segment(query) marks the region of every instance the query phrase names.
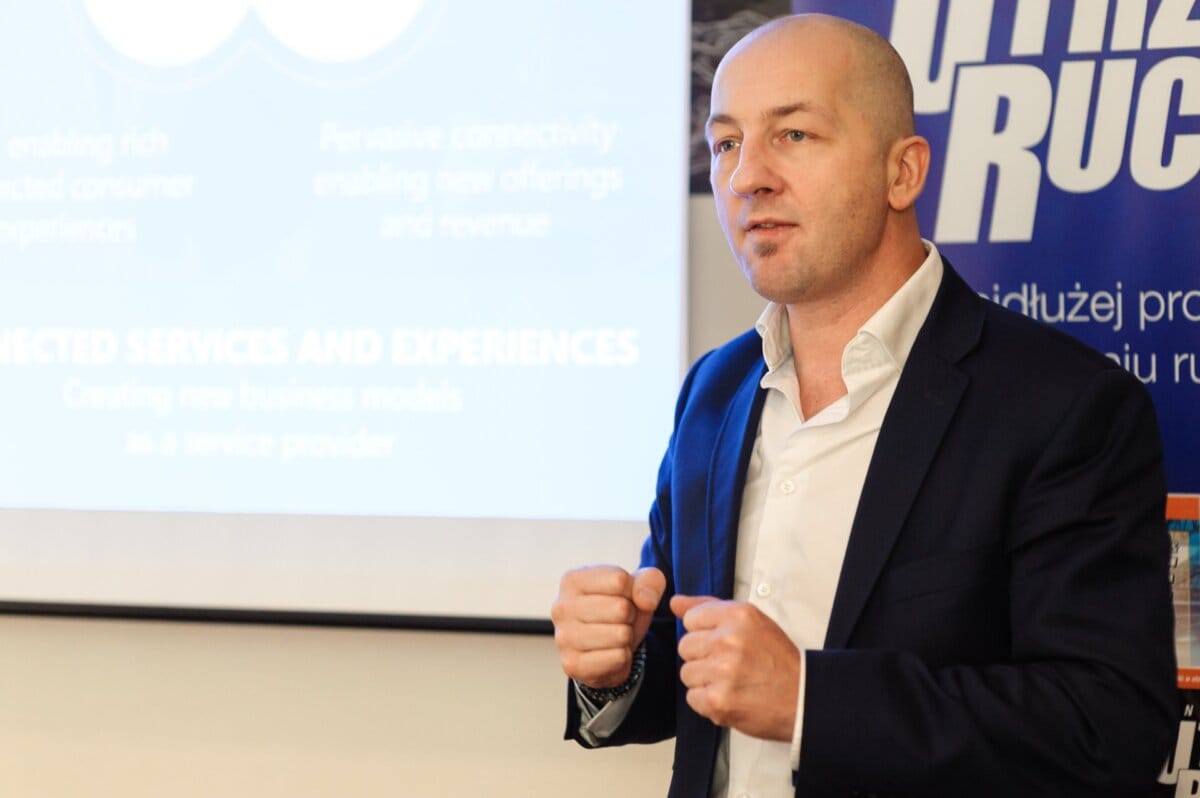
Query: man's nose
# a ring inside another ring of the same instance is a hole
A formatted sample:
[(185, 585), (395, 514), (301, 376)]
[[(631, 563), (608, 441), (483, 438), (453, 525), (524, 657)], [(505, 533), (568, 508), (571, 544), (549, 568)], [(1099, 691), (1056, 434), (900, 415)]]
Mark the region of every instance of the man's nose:
[(730, 190), (734, 193), (746, 197), (765, 192), (774, 192), (779, 190), (780, 186), (779, 176), (772, 162), (769, 151), (764, 146), (745, 142), (738, 151), (738, 161), (730, 177)]

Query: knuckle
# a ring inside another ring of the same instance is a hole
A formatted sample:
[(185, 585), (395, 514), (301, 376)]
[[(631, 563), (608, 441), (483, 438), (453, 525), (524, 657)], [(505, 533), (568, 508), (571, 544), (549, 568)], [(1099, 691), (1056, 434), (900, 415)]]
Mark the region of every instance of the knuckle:
[(632, 579), (624, 569), (610, 565), (594, 565), (578, 570), (579, 583), (585, 592), (597, 593), (608, 595), (627, 595), (630, 591)]
[(560, 580), (560, 592), (565, 592), (578, 584), (582, 577), (582, 569), (573, 569), (565, 572)]
[(691, 688), (695, 688), (703, 686), (702, 673), (700, 669), (690, 664), (685, 664), (680, 671), (680, 681), (685, 686)]
[(753, 619), (755, 612), (754, 608), (748, 604), (740, 603), (735, 605), (731, 611), (732, 618), (739, 624), (747, 624)]
[(605, 621), (613, 623), (621, 623), (632, 624), (636, 614), (631, 602), (627, 599), (617, 596), (605, 596), (603, 604), (599, 605)]
[(714, 713), (723, 716), (728, 712), (730, 705), (730, 696), (727, 688), (717, 684), (709, 689), (708, 702)]
[(554, 635), (555, 643), (560, 651), (574, 650), (578, 648), (575, 637), (571, 629), (563, 625), (555, 626)]
[(614, 567), (611, 572), (611, 579), (610, 583), (614, 594), (625, 596), (631, 595), (633, 582), (632, 578), (627, 572), (622, 569)]

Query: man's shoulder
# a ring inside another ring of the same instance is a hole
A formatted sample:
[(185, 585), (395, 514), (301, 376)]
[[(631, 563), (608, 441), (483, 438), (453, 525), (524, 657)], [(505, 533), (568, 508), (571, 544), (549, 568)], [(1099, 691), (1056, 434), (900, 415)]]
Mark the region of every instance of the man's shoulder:
[(702, 359), (710, 362), (709, 368), (729, 368), (745, 370), (762, 362), (762, 337), (752, 328), (705, 354)]
[(983, 354), (999, 355), (1024, 370), (1026, 379), (1056, 374), (1066, 378), (1088, 378), (1100, 371), (1123, 371), (1116, 361), (1070, 333), (980, 298), (984, 307), (985, 321), (980, 349)]
[(733, 339), (701, 356), (692, 367), (689, 376), (689, 381), (706, 386), (721, 385), (734, 387), (733, 383), (739, 384), (748, 374), (762, 370), (765, 366), (762, 354), (762, 339), (754, 329), (750, 329)]
[(752, 375), (757, 379), (765, 369), (761, 347), (761, 339), (755, 330), (751, 329), (723, 345), (705, 353), (690, 368), (681, 388), (676, 409), (677, 423), (686, 408), (706, 408), (708, 413), (717, 412), (728, 403)]
[(939, 316), (943, 320), (932, 324), (934, 336), (964, 337), (967, 340), (941, 341), (938, 347), (944, 352), (955, 351), (950, 357), (969, 372), (981, 376), (988, 374), (1022, 383), (1069, 383), (1089, 380), (1099, 372), (1123, 372), (1116, 361), (1068, 332), (1001, 306), (973, 291), (958, 275), (948, 268), (942, 307), (930, 314)]
[(1111, 357), (1101, 352), (1067, 332), (1000, 306), (981, 297), (979, 301), (983, 319), (977, 345), (955, 364), (970, 380), (971, 406), (1022, 427), (1035, 426), (1050, 434), (1054, 426), (1085, 398), (1108, 397), (1105, 402), (1129, 402), (1150, 412), (1153, 405), (1145, 386)]

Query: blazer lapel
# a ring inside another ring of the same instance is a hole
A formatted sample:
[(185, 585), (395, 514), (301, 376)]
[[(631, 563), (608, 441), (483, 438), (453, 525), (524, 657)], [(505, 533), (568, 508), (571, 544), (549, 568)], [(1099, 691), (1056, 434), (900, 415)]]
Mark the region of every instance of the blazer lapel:
[(709, 594), (719, 598), (731, 598), (733, 591), (734, 563), (741, 502), (747, 469), (766, 393), (759, 385), (767, 366), (760, 359), (757, 367), (751, 369), (738, 387), (716, 434), (709, 470), (706, 494), (708, 498), (707, 524), (708, 532)]
[(945, 261), (945, 272), (938, 296), (908, 358), (883, 423), (867, 473), (849, 540), (825, 641), (826, 648), (846, 647), (855, 625), (903, 527), (910, 508), (967, 386), (968, 378), (954, 364), (978, 343), (983, 317), (981, 301)]

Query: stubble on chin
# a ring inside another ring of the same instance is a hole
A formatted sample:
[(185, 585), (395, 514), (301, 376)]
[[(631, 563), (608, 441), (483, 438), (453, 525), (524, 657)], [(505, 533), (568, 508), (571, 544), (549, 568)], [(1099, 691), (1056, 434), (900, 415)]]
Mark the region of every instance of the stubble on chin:
[[(750, 249), (750, 257), (742, 259), (740, 264), (744, 275), (756, 293), (768, 300), (783, 304), (788, 304), (802, 300), (809, 292), (813, 283), (811, 275), (778, 262), (768, 268), (767, 262), (781, 250), (777, 242), (756, 242)], [(751, 262), (757, 262), (757, 268), (751, 266)]]

